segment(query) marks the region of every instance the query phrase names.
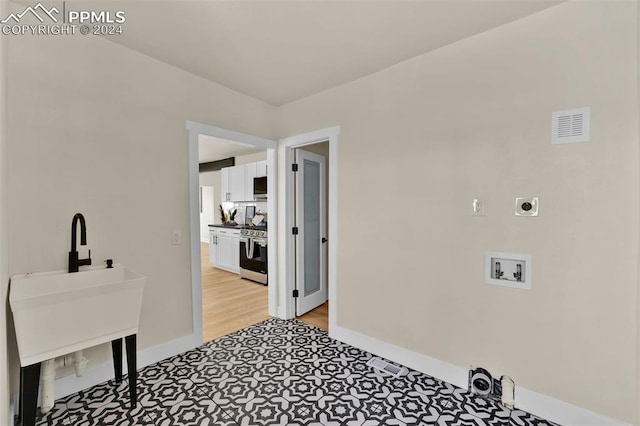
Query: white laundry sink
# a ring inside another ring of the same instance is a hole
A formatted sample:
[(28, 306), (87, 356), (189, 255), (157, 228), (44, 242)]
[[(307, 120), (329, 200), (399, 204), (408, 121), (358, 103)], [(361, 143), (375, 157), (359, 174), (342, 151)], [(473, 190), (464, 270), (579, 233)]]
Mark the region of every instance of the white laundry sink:
[(147, 279), (119, 264), (109, 270), (103, 266), (84, 269), (75, 273), (61, 271), (16, 275), (11, 277), (9, 300), (14, 320), (21, 366), (26, 366), (130, 335), (137, 334), (144, 286)]

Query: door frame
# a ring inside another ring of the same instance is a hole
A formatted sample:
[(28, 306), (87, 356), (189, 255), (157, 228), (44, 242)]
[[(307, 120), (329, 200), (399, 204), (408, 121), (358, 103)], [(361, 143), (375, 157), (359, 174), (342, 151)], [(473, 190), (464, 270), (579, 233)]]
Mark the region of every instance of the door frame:
[[(204, 124), (191, 121), (186, 121), (186, 128), (188, 132), (189, 197), (190, 213), (189, 224), (190, 230), (191, 278), (192, 296), (193, 332), (202, 344), (203, 338), (201, 265), (200, 231), (199, 224), (199, 151), (198, 136), (202, 134), (228, 140), (242, 145), (260, 148), (267, 150), (267, 164), (270, 171), (270, 177), (267, 184), (267, 191), (269, 195), (267, 210), (268, 217), (278, 218), (278, 187), (276, 183), (278, 179), (277, 156), (278, 145), (276, 141)], [(278, 289), (279, 285), (278, 272), (278, 220), (272, 219), (269, 224), (268, 243), (268, 261), (269, 281), (274, 284), (268, 286), (268, 315), (278, 317)]]
[(278, 217), (280, 249), (278, 260), (279, 271), (282, 271), (283, 282), (280, 286), (279, 298), (279, 317), (289, 319), (295, 317), (295, 301), (293, 294), (295, 279), (295, 239), (291, 231), (295, 220), (294, 209), (294, 176), (290, 166), (293, 162), (293, 149), (322, 142), (329, 142), (329, 181), (327, 203), (328, 201), (328, 252), (327, 256), (328, 266), (329, 318), (329, 334), (337, 324), (337, 255), (338, 233), (338, 208), (337, 185), (338, 167), (337, 160), (338, 136), (340, 132), (339, 125), (286, 138), (280, 140), (278, 152), (279, 191), (278, 206), (280, 213)]

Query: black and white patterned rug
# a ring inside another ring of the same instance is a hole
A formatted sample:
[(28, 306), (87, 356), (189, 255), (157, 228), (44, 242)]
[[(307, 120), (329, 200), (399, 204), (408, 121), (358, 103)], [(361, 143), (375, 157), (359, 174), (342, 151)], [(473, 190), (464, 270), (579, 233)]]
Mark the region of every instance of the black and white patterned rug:
[(294, 320), (270, 319), (187, 352), (139, 370), (138, 393), (138, 408), (129, 409), (127, 380), (117, 384), (112, 380), (56, 401), (54, 408), (39, 421), (37, 425), (91, 425), (216, 426), (335, 425), (358, 426), (391, 425), (451, 425), (498, 426), (555, 425), (518, 409), (510, 410), (494, 402), (473, 396), (463, 389), (413, 370), (398, 378), (371, 368), (365, 364), (373, 355), (328, 337), (326, 332)]

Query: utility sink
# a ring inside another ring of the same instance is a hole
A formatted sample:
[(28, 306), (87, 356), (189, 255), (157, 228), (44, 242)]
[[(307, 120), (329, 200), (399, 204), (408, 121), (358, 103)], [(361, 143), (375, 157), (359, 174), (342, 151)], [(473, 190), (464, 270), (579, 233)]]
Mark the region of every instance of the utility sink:
[(61, 271), (16, 275), (11, 277), (9, 300), (14, 320), (21, 366), (27, 366), (93, 346), (137, 333), (143, 293), (146, 278), (120, 265), (114, 265), (110, 270), (103, 266), (84, 269), (74, 273)]

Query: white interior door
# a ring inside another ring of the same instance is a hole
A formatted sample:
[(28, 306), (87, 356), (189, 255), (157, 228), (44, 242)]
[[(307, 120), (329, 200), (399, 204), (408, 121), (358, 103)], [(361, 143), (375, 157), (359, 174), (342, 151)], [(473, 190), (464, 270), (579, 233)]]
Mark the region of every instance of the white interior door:
[(200, 186), (200, 230), (201, 242), (209, 242), (209, 230), (208, 225), (214, 223), (214, 188), (210, 186)]
[(325, 207), (326, 199), (325, 176), (325, 157), (299, 149), (295, 149), (295, 162), (298, 166), (298, 171), (295, 175), (295, 225), (298, 229), (298, 234), (296, 238), (296, 279), (295, 288), (299, 291), (296, 300), (296, 315), (301, 315), (324, 303), (327, 299), (326, 254), (326, 226)]

